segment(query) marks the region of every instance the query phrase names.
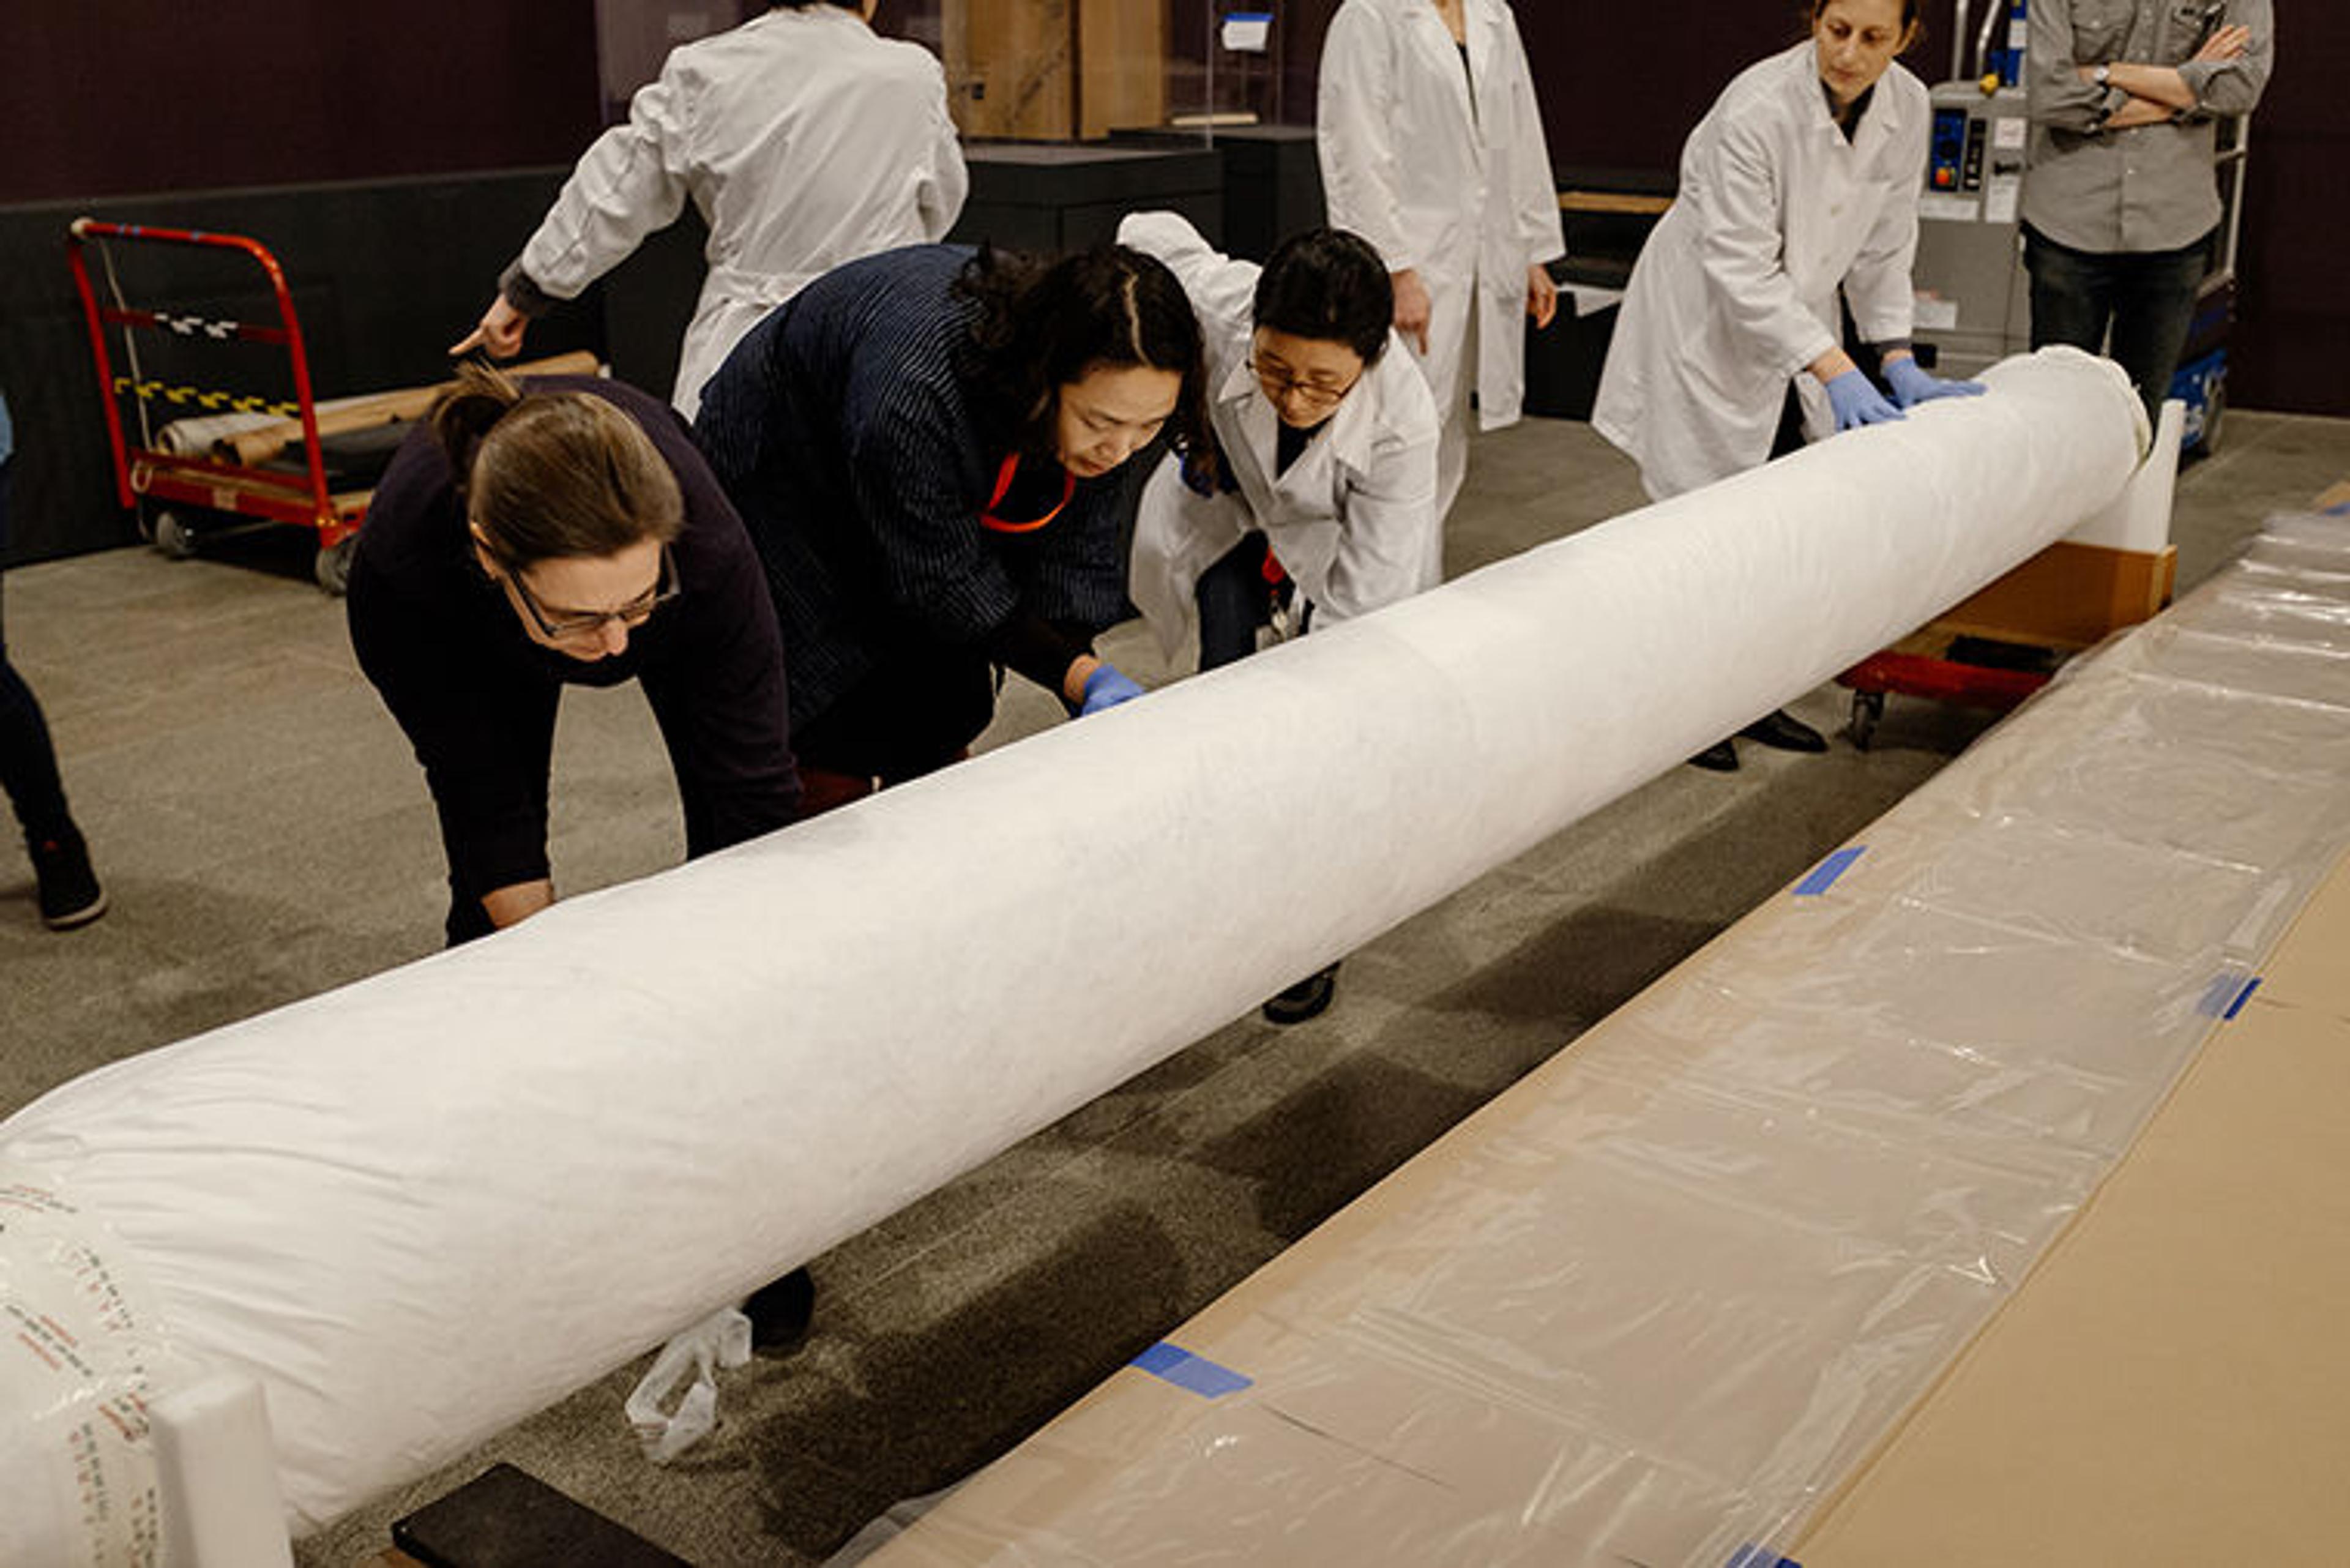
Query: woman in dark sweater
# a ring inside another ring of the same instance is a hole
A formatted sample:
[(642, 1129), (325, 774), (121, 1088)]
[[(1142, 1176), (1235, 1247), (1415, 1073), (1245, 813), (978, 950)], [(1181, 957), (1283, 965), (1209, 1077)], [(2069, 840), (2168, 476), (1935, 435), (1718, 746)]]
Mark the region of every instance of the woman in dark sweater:
[(1127, 615), (1125, 545), (1143, 465), (1128, 461), (1165, 434), (1180, 445), (1204, 435), (1201, 335), (1180, 286), (1160, 263), (1123, 247), (1103, 246), (1042, 266), (997, 254), (939, 245), (903, 248), (845, 265), (816, 280), (752, 330), (705, 388), (694, 434), (750, 529), (779, 615), (793, 677), (792, 722), (811, 813), (954, 762), (992, 719), (997, 669), (1010, 669), (1056, 694), (1073, 714), (1092, 712), (1140, 694), (1140, 688), (1092, 653), (1091, 639)]
[(347, 605), (358, 659), (416, 749), (439, 815), (452, 894), (446, 930), (452, 946), (534, 914), (554, 898), (546, 841), (551, 744), (561, 687), (639, 680), (662, 733), (681, 795), (690, 858), (789, 823), (798, 803), (780, 639), (743, 526), (670, 408), (620, 382), (552, 377), (519, 384), (473, 366), (393, 459), (360, 532)]

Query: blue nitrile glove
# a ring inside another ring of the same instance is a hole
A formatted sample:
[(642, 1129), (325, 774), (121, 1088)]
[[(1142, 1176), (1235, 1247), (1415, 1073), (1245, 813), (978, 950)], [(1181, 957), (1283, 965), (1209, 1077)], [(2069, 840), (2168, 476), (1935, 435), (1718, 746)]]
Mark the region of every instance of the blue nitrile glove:
[(1083, 687), (1078, 716), (1093, 714), (1145, 695), (1145, 690), (1110, 664), (1103, 661), (1087, 677)]
[(1211, 442), (1185, 449), (1179, 458), (1179, 474), (1185, 487), (1203, 498), (1213, 498), (1223, 486), (1220, 482), (1224, 478), (1222, 465)]
[(1836, 430), (1840, 432), (1861, 426), (1900, 421), (1904, 417), (1900, 410), (1887, 400), (1865, 374), (1856, 368), (1833, 378), (1825, 384), (1835, 413)]
[(1928, 372), (1912, 358), (1903, 357), (1886, 363), (1884, 372), (1896, 403), (1904, 410), (1938, 398), (1981, 396), (1988, 389), (1980, 382), (1939, 379)]

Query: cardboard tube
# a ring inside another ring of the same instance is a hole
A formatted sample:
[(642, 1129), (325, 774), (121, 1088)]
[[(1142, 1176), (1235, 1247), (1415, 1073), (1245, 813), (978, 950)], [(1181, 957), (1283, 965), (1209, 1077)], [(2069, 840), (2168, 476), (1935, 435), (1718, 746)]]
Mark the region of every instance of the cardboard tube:
[[(439, 396), (457, 384), (452, 380), (423, 387), (394, 389), (353, 399), (338, 400), (331, 410), (316, 412), (315, 420), (320, 438), (421, 419)], [(249, 466), (258, 466), (278, 459), (288, 446), (303, 439), (303, 426), (297, 418), (230, 434), (213, 441), (214, 457)], [(593, 375), (599, 364), (592, 352), (578, 351), (499, 369), (511, 376)]]

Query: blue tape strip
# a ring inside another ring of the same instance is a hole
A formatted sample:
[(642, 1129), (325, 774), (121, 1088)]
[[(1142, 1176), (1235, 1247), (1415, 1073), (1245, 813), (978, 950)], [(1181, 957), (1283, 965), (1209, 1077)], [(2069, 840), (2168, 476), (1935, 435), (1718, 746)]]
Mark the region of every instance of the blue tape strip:
[(1251, 1386), (1253, 1379), (1201, 1357), (1172, 1344), (1160, 1341), (1134, 1358), (1132, 1366), (1211, 1400)]
[(1794, 888), (1794, 897), (1814, 897), (1823, 894), (1839, 879), (1866, 852), (1866, 846), (1856, 846), (1836, 851), (1820, 864)]
[(1723, 1568), (1801, 1568), (1801, 1564), (1793, 1559), (1783, 1556), (1767, 1548), (1750, 1545), (1741, 1546), (1729, 1560)]
[(2234, 1020), (2261, 984), (2261, 977), (2255, 976), (2243, 986), (2223, 1015), (2223, 1021)]
[(2236, 970), (2226, 970), (2216, 976), (2199, 1001), (2197, 1011), (2201, 1015), (2224, 1021), (2233, 1019), (2260, 982), (2259, 978)]
[(2350, 502), (2344, 502), (2324, 509), (2322, 514), (2330, 516), (2338, 515), (2350, 515)]

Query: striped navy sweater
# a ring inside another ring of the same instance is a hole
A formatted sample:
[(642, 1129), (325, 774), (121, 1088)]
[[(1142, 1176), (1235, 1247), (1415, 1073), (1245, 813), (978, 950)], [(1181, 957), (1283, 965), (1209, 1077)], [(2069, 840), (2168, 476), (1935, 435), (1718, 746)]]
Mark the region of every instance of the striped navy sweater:
[(951, 287), (972, 253), (965, 246), (920, 245), (885, 253), (834, 269), (777, 308), (743, 340), (704, 389), (694, 436), (745, 521), (764, 565), (785, 635), (794, 727), (810, 723), (892, 651), (920, 645), (993, 658), (1051, 685), (1093, 634), (1127, 617), (1124, 549), (1141, 461), (1079, 485), (1049, 525), (1026, 535), (992, 533), (978, 523), (1005, 453), (988, 441), (979, 412), (990, 392), (966, 383), (965, 338), (977, 306)]

